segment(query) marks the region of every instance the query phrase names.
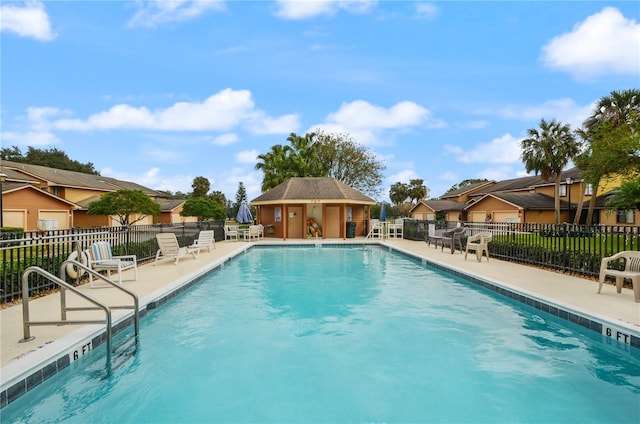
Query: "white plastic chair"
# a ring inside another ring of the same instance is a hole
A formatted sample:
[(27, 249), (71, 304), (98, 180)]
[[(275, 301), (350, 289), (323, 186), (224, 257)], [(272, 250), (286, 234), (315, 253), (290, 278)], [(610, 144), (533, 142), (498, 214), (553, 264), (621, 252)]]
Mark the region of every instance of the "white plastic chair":
[[(612, 256), (603, 258), (601, 262), (599, 277), (599, 287), (597, 293), (600, 295), (606, 276), (611, 276), (615, 277), (617, 293), (621, 293), (623, 281), (625, 278), (631, 280), (634, 293), (634, 301), (640, 304), (640, 251), (622, 251)], [(611, 261), (619, 260), (623, 258), (625, 262), (624, 269), (609, 269), (608, 266)]]
[(467, 238), (467, 242), (465, 252), (465, 261), (469, 252), (476, 252), (477, 261), (481, 262), (482, 255), (485, 254), (487, 258), (487, 261), (489, 261), (489, 256), (488, 245), (492, 239), (492, 234), (489, 232), (482, 232)]
[(157, 265), (157, 261), (160, 259), (164, 259), (175, 258), (175, 264), (178, 264), (180, 258), (189, 254), (191, 254), (195, 260), (198, 256), (200, 250), (199, 246), (195, 248), (191, 246), (185, 247), (180, 247), (177, 239), (175, 233), (156, 233), (156, 238), (159, 248), (156, 254), (154, 265)]
[(200, 249), (207, 248), (210, 253), (212, 249), (212, 247), (215, 248), (215, 239), (214, 230), (203, 230), (199, 232), (199, 237), (194, 242), (191, 247)]
[(229, 240), (234, 239), (238, 242), (239, 236), (239, 230), (238, 226), (226, 226), (224, 227), (225, 235), (225, 240)]

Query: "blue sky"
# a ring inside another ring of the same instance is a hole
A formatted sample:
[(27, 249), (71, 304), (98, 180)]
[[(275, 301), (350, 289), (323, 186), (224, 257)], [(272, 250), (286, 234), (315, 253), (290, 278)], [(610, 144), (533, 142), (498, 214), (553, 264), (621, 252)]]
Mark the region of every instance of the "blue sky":
[(257, 155), (286, 140), (291, 131), (300, 135), (319, 128), (326, 132), (347, 133), (386, 163), (382, 201), (392, 183), (422, 177), (434, 198), (466, 178), (506, 179), (525, 175), (520, 156), (520, 140), (543, 119), (556, 119), (577, 128), (592, 111), (594, 102), (612, 91), (640, 88), (640, 7), (637, 2), (557, 2), (275, 1), (208, 1), (202, 2), (94, 1), (16, 2), (3, 0), (1, 6), (1, 147), (19, 146), (25, 153), (28, 146), (61, 149), (78, 162), (91, 162), (103, 175), (136, 182), (155, 189), (190, 192), (193, 179), (201, 175), (233, 201), (240, 180), (244, 183), (250, 200), (260, 194), (262, 174), (254, 169)]

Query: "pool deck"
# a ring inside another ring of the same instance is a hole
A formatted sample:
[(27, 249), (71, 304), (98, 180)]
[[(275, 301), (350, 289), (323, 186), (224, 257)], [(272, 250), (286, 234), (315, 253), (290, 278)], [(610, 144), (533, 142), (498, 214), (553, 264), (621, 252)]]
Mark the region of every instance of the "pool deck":
[[(640, 336), (640, 303), (634, 303), (633, 290), (625, 288), (618, 295), (613, 285), (605, 284), (601, 294), (597, 294), (598, 283), (595, 281), (495, 259), (477, 261), (474, 255), (465, 260), (463, 254), (429, 246), (422, 242), (399, 239), (373, 240), (357, 239), (319, 241), (327, 244), (381, 243), (440, 265), (516, 291), (530, 297), (550, 303), (585, 316), (608, 322), (625, 333)], [(32, 326), (30, 334), (36, 338), (22, 344), (23, 332), (21, 303), (0, 309), (1, 348), (0, 353), (0, 386), (3, 391), (62, 353), (71, 352), (81, 346), (93, 334), (102, 330), (105, 325)], [(203, 250), (197, 259), (187, 256), (180, 259), (179, 264), (175, 265), (172, 260), (161, 260), (156, 267), (151, 262), (138, 266), (138, 277), (136, 281), (124, 281), (124, 286), (137, 294), (142, 308), (229, 260), (254, 244), (280, 244), (287, 245), (305, 243), (313, 245), (316, 240), (289, 240), (267, 239), (254, 242), (232, 241), (216, 242), (216, 248), (211, 252)], [(30, 319), (34, 321), (60, 320), (60, 297), (58, 292), (29, 301)], [(131, 300), (114, 288), (90, 288), (88, 283), (79, 287), (84, 292), (108, 305), (131, 304)], [(98, 318), (104, 317), (104, 312), (68, 312), (68, 319), (91, 316)], [(68, 306), (78, 306), (86, 303), (76, 295), (68, 294), (67, 299)], [(112, 313), (114, 323), (133, 313), (126, 310), (117, 310)], [(131, 270), (122, 274), (125, 279), (134, 274)], [(144, 333), (139, 336), (144, 344)]]

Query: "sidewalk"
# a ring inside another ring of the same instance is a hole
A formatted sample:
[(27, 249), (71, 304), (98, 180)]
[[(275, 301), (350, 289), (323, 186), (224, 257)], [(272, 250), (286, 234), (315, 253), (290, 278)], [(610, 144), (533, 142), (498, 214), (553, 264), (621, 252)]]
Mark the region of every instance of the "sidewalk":
[[(628, 334), (640, 337), (640, 303), (634, 303), (633, 290), (625, 289), (618, 295), (613, 285), (605, 285), (601, 294), (597, 295), (598, 282), (495, 259), (478, 263), (473, 254), (465, 261), (464, 254), (441, 250), (422, 242), (399, 239), (387, 239), (383, 243), (406, 253), (421, 257), (432, 262), (513, 290), (601, 322), (608, 322)], [(8, 385), (40, 368), (50, 360), (79, 346), (95, 333), (103, 330), (104, 325), (31, 326), (31, 334), (36, 339), (23, 343), (18, 342), (23, 338), (22, 307), (18, 304), (0, 310), (1, 347), (0, 351), (1, 379), (2, 390), (6, 390)], [(139, 266), (137, 281), (125, 281), (124, 286), (138, 294), (141, 309), (151, 302), (161, 298), (188, 282), (216, 267), (255, 244), (263, 243), (288, 245), (304, 243), (315, 244), (317, 240), (292, 240), (266, 239), (255, 242), (231, 241), (217, 242), (213, 252), (202, 251), (196, 260), (189, 256), (181, 258), (179, 264), (174, 265), (173, 260), (161, 260), (156, 267), (150, 263)], [(60, 297), (58, 292), (29, 302), (31, 321), (60, 320)], [(83, 284), (80, 289), (108, 305), (131, 304), (131, 300), (114, 288), (89, 288), (89, 284)], [(104, 318), (103, 312), (69, 312), (67, 318), (89, 317)], [(318, 241), (321, 243), (379, 243), (375, 241), (359, 239)], [(69, 306), (77, 306), (85, 301), (70, 293), (67, 297)], [(114, 311), (113, 324), (132, 311)], [(125, 279), (133, 272), (127, 271), (122, 275)]]

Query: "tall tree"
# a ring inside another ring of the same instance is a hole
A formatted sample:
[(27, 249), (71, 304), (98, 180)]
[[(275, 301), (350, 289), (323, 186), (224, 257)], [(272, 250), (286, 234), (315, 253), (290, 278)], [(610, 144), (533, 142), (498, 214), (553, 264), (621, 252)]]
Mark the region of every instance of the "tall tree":
[[(123, 226), (127, 226), (139, 221), (150, 215), (155, 216), (159, 215), (161, 211), (160, 206), (144, 193), (140, 190), (130, 190), (122, 189), (117, 191), (104, 194), (99, 200), (92, 202), (88, 205), (88, 215), (99, 215), (116, 216), (116, 220)], [(131, 220), (135, 215), (138, 218)]]
[(383, 178), (383, 172), (386, 167), (384, 163), (376, 158), (375, 154), (362, 145), (358, 143), (347, 133), (335, 134), (318, 130), (315, 134), (319, 144), (318, 153), (318, 158), (324, 170), (321, 176), (325, 176), (334, 178), (353, 188), (373, 197), (377, 197), (382, 191), (381, 187)]
[(290, 157), (291, 147), (278, 144), (271, 147), (271, 151), (264, 154), (260, 154), (257, 158), (258, 161), (254, 168), (263, 172), (263, 179), (261, 189), (264, 192), (278, 185), (292, 177), (297, 176), (294, 171), (294, 167), (291, 165)]
[(428, 188), (424, 184), (424, 179), (412, 179), (409, 182), (408, 193), (413, 205), (414, 201), (417, 204), (418, 201), (427, 197), (429, 192)]
[(198, 177), (195, 177), (192, 183), (192, 187), (193, 191), (191, 195), (192, 197), (197, 198), (202, 197), (206, 197), (209, 191), (210, 187), (210, 183), (208, 179), (199, 175)]
[(333, 177), (354, 188), (370, 195), (374, 196), (380, 193), (384, 164), (376, 159), (374, 154), (352, 140), (348, 134), (332, 134), (318, 131), (301, 137), (292, 132), (288, 138), (290, 145), (274, 145), (268, 153), (260, 154), (255, 168), (263, 171), (262, 192), (270, 189), (292, 177), (303, 177), (307, 176), (324, 177)]
[(204, 197), (194, 197), (186, 201), (180, 214), (182, 216), (196, 216), (200, 222), (209, 219), (220, 219), (225, 217), (224, 206), (210, 198)]
[(27, 153), (23, 155), (20, 149), (16, 145), (11, 148), (4, 148), (0, 149), (0, 159), (5, 160), (36, 165), (44, 166), (52, 168), (79, 172), (96, 175), (100, 175), (91, 162), (84, 164), (78, 161), (70, 159), (66, 153), (55, 148), (47, 149), (39, 149), (32, 147), (28, 147)]
[(233, 206), (232, 217), (236, 216), (240, 207), (241, 203), (247, 201), (247, 196), (246, 189), (243, 183), (244, 182), (239, 182), (237, 191), (236, 192), (235, 204)]
[(389, 198), (394, 205), (400, 205), (404, 203), (409, 197), (409, 188), (408, 184), (400, 182), (396, 182), (390, 187), (389, 194)]
[(586, 149), (576, 160), (576, 165), (581, 169), (585, 181), (592, 185), (592, 196), (590, 200), (586, 223), (592, 222), (595, 205), (601, 180), (608, 175), (617, 174), (629, 174), (632, 178), (637, 175), (640, 168), (640, 90), (636, 89), (621, 91), (612, 91), (609, 96), (602, 97), (595, 106), (593, 112), (584, 122), (582, 128), (577, 131), (578, 135), (586, 142)]
[(623, 182), (620, 187), (612, 192), (606, 204), (607, 208), (615, 210), (621, 209), (622, 210), (631, 210), (636, 209), (640, 212), (640, 179), (632, 181)]
[(548, 122), (542, 119), (538, 128), (533, 128), (528, 130), (529, 137), (521, 141), (522, 153), (522, 158), (527, 172), (535, 172), (536, 175), (540, 174), (543, 181), (554, 178), (555, 187), (554, 191), (555, 223), (559, 223), (560, 215), (560, 204), (559, 191), (562, 171), (569, 161), (575, 157), (580, 151), (580, 143), (576, 141), (569, 126), (554, 120)]

